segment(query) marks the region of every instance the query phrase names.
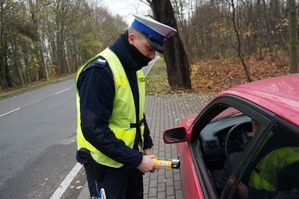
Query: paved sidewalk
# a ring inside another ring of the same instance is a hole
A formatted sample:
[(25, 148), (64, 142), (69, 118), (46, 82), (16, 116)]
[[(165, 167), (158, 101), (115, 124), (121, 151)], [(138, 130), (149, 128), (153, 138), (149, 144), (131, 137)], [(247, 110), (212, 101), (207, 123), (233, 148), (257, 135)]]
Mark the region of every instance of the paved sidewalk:
[[(175, 144), (170, 145), (164, 144), (162, 134), (165, 129), (177, 126), (181, 123), (184, 118), (200, 111), (212, 96), (209, 94), (188, 93), (186, 94), (164, 95), (159, 96), (149, 95), (146, 97), (145, 112), (150, 129), (154, 144), (153, 150), (155, 155), (156, 155), (161, 159), (168, 159), (177, 158), (176, 148)], [(144, 175), (144, 199), (183, 199), (183, 194), (180, 174), (179, 170), (162, 169), (158, 172)], [(86, 199), (90, 197), (86, 183), (77, 199)]]

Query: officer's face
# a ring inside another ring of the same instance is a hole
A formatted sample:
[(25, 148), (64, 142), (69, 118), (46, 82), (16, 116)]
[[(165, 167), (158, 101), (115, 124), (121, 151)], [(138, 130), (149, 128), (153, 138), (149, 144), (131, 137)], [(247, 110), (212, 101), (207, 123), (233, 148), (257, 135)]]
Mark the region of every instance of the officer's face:
[(130, 33), (128, 39), (130, 44), (135, 46), (143, 55), (151, 59), (155, 59), (154, 58), (156, 54), (156, 50), (151, 47), (148, 41), (144, 36), (140, 34), (140, 36), (138, 33), (134, 32), (135, 33)]

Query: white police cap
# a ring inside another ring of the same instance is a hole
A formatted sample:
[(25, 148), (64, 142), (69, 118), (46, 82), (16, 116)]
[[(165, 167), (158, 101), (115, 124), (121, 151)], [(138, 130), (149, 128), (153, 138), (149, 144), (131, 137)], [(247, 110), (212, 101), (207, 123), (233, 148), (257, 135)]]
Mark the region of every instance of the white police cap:
[(134, 15), (135, 19), (132, 23), (131, 27), (147, 36), (148, 39), (151, 46), (159, 52), (163, 52), (163, 45), (166, 40), (177, 32), (176, 29), (173, 28), (167, 25), (161, 23), (151, 18), (139, 15)]

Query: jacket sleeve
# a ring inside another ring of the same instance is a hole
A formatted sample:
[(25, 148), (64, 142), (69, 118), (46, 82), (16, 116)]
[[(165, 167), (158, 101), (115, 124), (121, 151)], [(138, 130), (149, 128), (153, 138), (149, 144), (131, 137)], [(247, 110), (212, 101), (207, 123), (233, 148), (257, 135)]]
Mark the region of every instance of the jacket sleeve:
[(242, 158), (242, 156), (245, 154), (241, 151), (239, 152), (235, 152), (230, 154), (229, 156), (225, 161), (223, 169), (221, 171), (219, 176), (217, 176), (215, 184), (217, 189), (220, 190), (222, 190), (224, 187), (227, 181), (234, 170)]
[(144, 124), (145, 125), (144, 132), (144, 145), (143, 149), (145, 149), (152, 148), (153, 144), (152, 139), (150, 135), (150, 131), (147, 123), (145, 115), (144, 116), (145, 121)]
[(142, 153), (132, 149), (126, 145), (122, 140), (117, 139), (108, 126), (110, 117), (112, 113), (115, 90), (112, 72), (107, 64), (103, 65), (104, 64), (91, 63), (93, 65), (81, 73), (77, 85), (80, 98), (81, 126), (83, 135), (87, 141), (100, 151), (109, 157), (131, 168), (136, 168), (140, 163), (142, 159)]

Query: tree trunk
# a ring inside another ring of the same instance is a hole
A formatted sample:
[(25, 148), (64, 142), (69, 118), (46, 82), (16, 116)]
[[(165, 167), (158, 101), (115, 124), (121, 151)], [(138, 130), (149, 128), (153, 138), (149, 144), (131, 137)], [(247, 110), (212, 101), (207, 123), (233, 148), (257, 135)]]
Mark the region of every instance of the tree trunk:
[(5, 68), (6, 70), (5, 63), (6, 65), (5, 60), (6, 49), (5, 46), (4, 30), (3, 23), (4, 25), (3, 17), (3, 2), (1, 2), (0, 13), (0, 85), (1, 89), (9, 87), (6, 79), (6, 75)]
[(2, 33), (1, 35), (1, 39), (0, 56), (0, 73), (1, 89), (12, 87), (13, 87), (13, 85), (11, 75), (9, 69), (7, 55), (7, 48), (8, 50), (7, 44), (4, 40)]
[(66, 3), (68, 3), (61, 0), (57, 0), (56, 11), (56, 17), (55, 15), (56, 21), (55, 20), (56, 26), (56, 46), (57, 48), (55, 54), (56, 52), (57, 71), (57, 75), (61, 75), (66, 73), (65, 56), (64, 46), (65, 36), (64, 31), (66, 27), (65, 28), (66, 12)]
[(41, 8), (42, 9), (38, 1), (37, 0), (35, 4), (33, 4), (32, 0), (29, 0), (29, 6), (31, 14), (32, 21), (34, 25), (34, 31), (36, 35), (37, 39), (38, 40), (34, 42), (34, 45), (39, 64), (42, 70), (42, 78), (44, 78), (45, 77), (47, 81), (49, 81), (49, 77), (47, 67), (45, 63), (44, 55), (43, 50), (44, 52), (43, 43), (44, 41), (42, 35), (43, 34), (41, 28), (40, 30), (40, 25), (41, 21), (39, 16), (41, 12)]
[[(7, 52), (5, 53), (4, 54), (4, 72), (5, 78), (4, 78), (6, 81), (8, 87), (13, 87), (13, 84), (11, 75), (9, 69), (7, 55), (6, 53), (8, 52), (6, 51), (3, 52)], [(8, 47), (5, 41), (4, 43), (4, 48), (7, 49)]]
[(295, 0), (288, 0), (288, 8), (289, 26), (289, 56), (290, 66), (289, 71), (290, 73), (294, 73), (298, 72), (297, 59), (297, 31), (296, 12), (296, 7)]
[(20, 82), (20, 86), (24, 86), (25, 84), (25, 82), (22, 70), (21, 68), (18, 68), (18, 73)]
[[(169, 84), (172, 89), (177, 88), (182, 88), (191, 89), (190, 71), (187, 56), (182, 43), (179, 33), (176, 34), (176, 35), (167, 40), (164, 46), (164, 56), (167, 67), (168, 80)], [(165, 24), (177, 29), (177, 25), (174, 14), (173, 8), (171, 4), (170, 0), (153, 0), (149, 3), (154, 14), (155, 19)]]

